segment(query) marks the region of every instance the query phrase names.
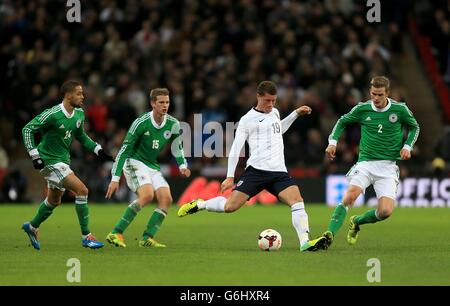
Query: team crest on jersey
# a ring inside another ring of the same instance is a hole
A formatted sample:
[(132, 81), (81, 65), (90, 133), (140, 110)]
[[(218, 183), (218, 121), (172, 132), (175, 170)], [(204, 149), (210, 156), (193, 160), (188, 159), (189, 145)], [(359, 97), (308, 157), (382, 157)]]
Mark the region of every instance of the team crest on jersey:
[(78, 129), (81, 125), (81, 120), (77, 120), (76, 125), (76, 126)]
[(393, 113), (389, 115), (389, 121), (393, 123), (397, 122), (398, 118), (397, 114)]
[(171, 131), (167, 130), (163, 133), (163, 135), (165, 139), (169, 139), (171, 136), (172, 135)]

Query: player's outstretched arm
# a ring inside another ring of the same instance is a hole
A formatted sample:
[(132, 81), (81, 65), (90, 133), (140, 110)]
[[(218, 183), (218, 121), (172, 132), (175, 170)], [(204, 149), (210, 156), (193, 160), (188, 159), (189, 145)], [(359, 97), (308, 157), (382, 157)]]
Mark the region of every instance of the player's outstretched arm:
[(296, 111), (298, 115), (307, 115), (311, 114), (312, 110), (309, 106), (305, 105), (304, 105), (300, 107), (295, 110)]
[(284, 134), (298, 117), (298, 116), (311, 114), (312, 110), (309, 106), (303, 105), (292, 112), (291, 114), (287, 116), (282, 120), (281, 119), (282, 134)]

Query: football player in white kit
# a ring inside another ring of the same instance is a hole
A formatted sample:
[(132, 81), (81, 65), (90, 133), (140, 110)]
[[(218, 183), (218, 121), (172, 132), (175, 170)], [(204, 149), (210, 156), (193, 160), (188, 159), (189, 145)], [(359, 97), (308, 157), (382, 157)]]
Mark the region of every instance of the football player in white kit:
[(199, 199), (192, 201), (181, 206), (177, 216), (182, 217), (202, 210), (231, 213), (242, 207), (248, 199), (265, 189), (277, 197), (282, 202), (290, 206), (292, 214), (292, 223), (297, 233), (300, 243), (300, 251), (315, 251), (321, 248), (326, 241), (323, 236), (313, 240), (309, 240), (309, 229), (308, 216), (305, 210), (304, 202), (298, 187), (293, 179), (288, 173), (285, 165), (284, 154), (284, 145), (282, 135), (300, 115), (306, 115), (311, 113), (311, 108), (307, 106), (301, 106), (281, 121), (279, 111), (274, 107), (277, 96), (277, 87), (272, 81), (262, 81), (257, 88), (257, 105), (241, 118), (236, 133), (229, 155), (227, 177), (222, 183), (221, 188), (222, 192), (234, 186), (234, 172), (239, 160), (241, 150), (247, 140), (250, 150), (250, 155), (247, 161), (245, 172), (237, 183), (235, 188), (228, 199), (222, 196), (216, 197), (206, 201)]

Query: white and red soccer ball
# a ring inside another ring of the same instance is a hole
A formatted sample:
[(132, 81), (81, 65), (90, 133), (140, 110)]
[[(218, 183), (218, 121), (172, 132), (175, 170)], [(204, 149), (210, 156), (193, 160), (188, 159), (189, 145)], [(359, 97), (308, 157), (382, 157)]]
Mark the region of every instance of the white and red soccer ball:
[(268, 251), (276, 251), (280, 249), (282, 244), (282, 238), (280, 233), (273, 229), (266, 229), (261, 232), (258, 238), (258, 245), (261, 250)]

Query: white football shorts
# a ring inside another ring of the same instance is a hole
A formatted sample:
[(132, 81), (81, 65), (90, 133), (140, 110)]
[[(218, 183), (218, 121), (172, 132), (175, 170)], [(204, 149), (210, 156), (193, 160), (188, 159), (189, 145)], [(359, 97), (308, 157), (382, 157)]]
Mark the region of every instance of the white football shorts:
[(168, 183), (164, 178), (161, 172), (151, 168), (146, 165), (142, 162), (134, 159), (128, 158), (125, 162), (124, 169), (124, 173), (127, 183), (128, 187), (134, 192), (143, 185), (147, 184), (151, 184), (155, 191), (162, 187), (169, 187)]
[(62, 162), (59, 162), (54, 164), (45, 166), (40, 172), (44, 177), (47, 182), (48, 189), (57, 189), (64, 192), (65, 190), (62, 184), (63, 179), (72, 173), (73, 173), (69, 165)]
[(350, 185), (355, 185), (361, 188), (363, 191), (372, 184), (374, 188), (377, 198), (386, 197), (396, 200), (397, 187), (399, 182), (399, 169), (394, 161), (382, 160), (377, 160), (373, 161), (362, 161), (355, 164), (349, 171), (346, 176), (347, 176)]

